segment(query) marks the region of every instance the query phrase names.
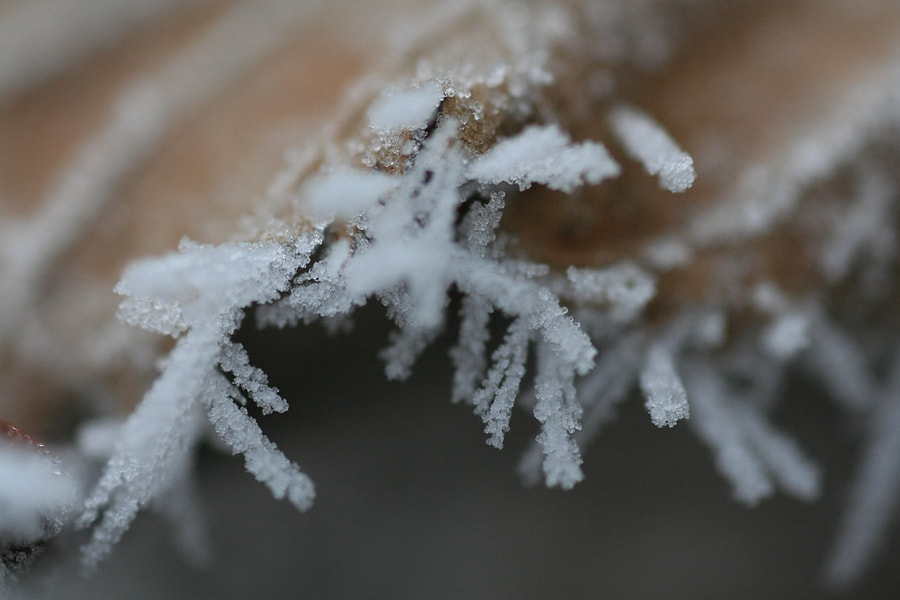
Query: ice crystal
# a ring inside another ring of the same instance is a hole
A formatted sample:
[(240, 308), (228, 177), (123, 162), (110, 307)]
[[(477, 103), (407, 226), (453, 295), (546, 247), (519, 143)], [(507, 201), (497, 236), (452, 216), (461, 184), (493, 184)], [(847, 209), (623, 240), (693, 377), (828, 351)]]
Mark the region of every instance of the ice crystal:
[(517, 184), (520, 189), (526, 189), (537, 182), (554, 189), (570, 192), (585, 183), (596, 184), (606, 178), (618, 175), (621, 169), (601, 144), (592, 141), (572, 146), (568, 137), (558, 127), (530, 127), (514, 138), (502, 142), (478, 160), (471, 167), (468, 175), (485, 183), (496, 183), (505, 182)]
[[(300, 189), (299, 201), (312, 220), (305, 232), (286, 241), (203, 246), (185, 242), (178, 254), (134, 264), (116, 289), (125, 296), (119, 316), (128, 323), (178, 338), (161, 375), (123, 429), (102, 478), (85, 503), (82, 526), (98, 522), (85, 552), (85, 563), (93, 567), (117, 541), (139, 509), (174, 495), (191, 465), (193, 447), (203, 438), (205, 420), (232, 451), (244, 455), (247, 469), (281, 498), (304, 510), (313, 500), (313, 483), (266, 438), (244, 407), (245, 395), (265, 413), (286, 411), (289, 406), (231, 336), (252, 307), (259, 325), (285, 326), (344, 316), (374, 298), (384, 305), (396, 328), (381, 355), (389, 379), (408, 378), (419, 356), (444, 329), (450, 294), (462, 294), (459, 339), (450, 354), (455, 370), (451, 399), (469, 403), (483, 422), (487, 444), (502, 449), (516, 405), (528, 406), (541, 427), (534, 446), (523, 459), (522, 472), (529, 481), (538, 473), (547, 485), (569, 489), (582, 479), (582, 450), (633, 387), (641, 388), (652, 424), (671, 427), (688, 418), (740, 500), (753, 505), (779, 489), (804, 500), (815, 498), (821, 488), (819, 470), (786, 434), (771, 426), (759, 401), (780, 379), (774, 375), (738, 393), (722, 373), (729, 359), (752, 373), (802, 357), (849, 406), (862, 407), (871, 387), (851, 343), (813, 307), (791, 300), (771, 282), (757, 286), (751, 307), (767, 319), (754, 353), (736, 348), (712, 360), (706, 353), (724, 344), (724, 314), (680, 313), (663, 328), (648, 326), (640, 317), (657, 295), (658, 274), (689, 264), (692, 253), (734, 226), (746, 234), (765, 223), (743, 224), (748, 199), (713, 212), (707, 225), (689, 222), (685, 235), (651, 242), (645, 264), (626, 259), (600, 268), (568, 268), (564, 275), (507, 251), (498, 229), (508, 196), (536, 185), (567, 192), (619, 176), (622, 169), (600, 142), (573, 143), (557, 125), (526, 126), (479, 154), (464, 146), (461, 121), (439, 110), (446, 89), (433, 81), (407, 91), (383, 94), (368, 113), (369, 124), (382, 144), (395, 148), (409, 131), (416, 143), (398, 148), (408, 161), (386, 172), (342, 165), (326, 166)], [(694, 183), (693, 161), (648, 114), (622, 105), (609, 112), (610, 125), (618, 141), (667, 191), (682, 192)], [(868, 250), (858, 231), (885, 205), (873, 186), (870, 197), (824, 251), (823, 268), (832, 279), (841, 277), (854, 257)], [(503, 338), (491, 352), (489, 330), (497, 315), (509, 322)], [(536, 357), (532, 401), (520, 403), (532, 351)], [(766, 224), (785, 208), (767, 203)], [(836, 558), (836, 572), (849, 569), (850, 559)], [(599, 343), (605, 346), (595, 369)]]
[(434, 114), (443, 97), (443, 92), (440, 86), (434, 82), (430, 82), (427, 86), (402, 92), (387, 94), (369, 109), (370, 126), (381, 132), (388, 132), (409, 129), (419, 129), (425, 127)]
[[(306, 264), (320, 237), (313, 234), (288, 246), (271, 243), (229, 244), (213, 247), (184, 243), (179, 253), (133, 265), (116, 289), (127, 298), (121, 309), (123, 318), (159, 331), (159, 323), (176, 320), (178, 340), (161, 375), (123, 427), (102, 477), (85, 501), (79, 524), (86, 527), (99, 520), (84, 551), (85, 566), (94, 567), (121, 537), (141, 508), (177, 492), (193, 463), (194, 448), (205, 432), (204, 422), (211, 422), (217, 435), (235, 453), (243, 453), (248, 471), (269, 487), (276, 498), (286, 497), (300, 509), (310, 506), (314, 493), (311, 481), (267, 439), (242, 405), (245, 393), (265, 412), (287, 410), (286, 402), (267, 383), (263, 373), (249, 364), (244, 349), (229, 339), (242, 321), (243, 311), (254, 302), (270, 302), (286, 289), (297, 270)], [(148, 305), (157, 309), (148, 315)]]
[(640, 385), (646, 399), (645, 403), (653, 423), (659, 427), (666, 426), (672, 427), (680, 420), (689, 417), (690, 411), (686, 393), (673, 364), (672, 358), (664, 348), (656, 346), (647, 353), (647, 362), (640, 376)]
[[(82, 458), (106, 464), (80, 506), (79, 526), (91, 529), (82, 560), (91, 569), (104, 559), (142, 509), (156, 509), (172, 520), (189, 555), (204, 555), (190, 482), (196, 447), (209, 437), (243, 458), (247, 470), (276, 496), (305, 511), (316, 496), (312, 481), (267, 438), (246, 407), (250, 401), (264, 414), (285, 412), (290, 406), (234, 336), (246, 320), (278, 328), (313, 322), (346, 323), (357, 308), (375, 300), (395, 326), (381, 355), (388, 379), (407, 379), (420, 356), (447, 328), (447, 307), (459, 305), (459, 331), (449, 356), (454, 367), (451, 401), (467, 404), (481, 421), (487, 445), (503, 448), (517, 408), (530, 411), (540, 431), (519, 464), (524, 480), (569, 489), (582, 480), (582, 454), (633, 391), (640, 391), (652, 425), (689, 428), (710, 450), (713, 462), (741, 502), (755, 505), (778, 490), (806, 502), (821, 494), (821, 469), (769, 416), (795, 366), (816, 381), (844, 411), (867, 423), (866, 451), (829, 566), (829, 578), (840, 586), (857, 578), (871, 559), (893, 514), (900, 485), (900, 373), (895, 328), (899, 182), (896, 175), (899, 71), (895, 54), (878, 55), (869, 67), (832, 86), (828, 100), (775, 122), (757, 140), (708, 111), (679, 120), (676, 114), (714, 91), (687, 82), (690, 98), (629, 98), (678, 48), (678, 23), (689, 29), (691, 16), (662, 18), (700, 2), (517, 3), (498, 1), (448, 3), (390, 31), (377, 73), (348, 90), (333, 122), (273, 178), (262, 214), (240, 241), (204, 245), (185, 239), (176, 253), (132, 261), (116, 287), (121, 322), (173, 339), (155, 381), (126, 422), (99, 419), (82, 426), (77, 446)], [(0, 244), (0, 341), (15, 359), (38, 356), (40, 368), (62, 362), (39, 306), (56, 269), (119, 195), (124, 181), (193, 115), (286, 41), (322, 2), (265, 1), (228, 5), (172, 56), (112, 91), (110, 106), (46, 183), (33, 215), (5, 219)], [(130, 3), (123, 0), (38, 0), (5, 6), (0, 25), (0, 102), (114, 39), (132, 23), (175, 8), (170, 0)], [(0, 455), (0, 479), (35, 484), (28, 502), (10, 492), (1, 527), (34, 537), (36, 520), (59, 507), (72, 490)], [(502, 227), (505, 210), (554, 203), (554, 222)], [(727, 102), (736, 104), (734, 122), (765, 120), (731, 89), (735, 73), (728, 73)], [(60, 313), (85, 304), (61, 294)], [(44, 13), (68, 27), (44, 29)], [(844, 13), (832, 3), (822, 8), (831, 18)], [(737, 59), (758, 68), (756, 52)], [(795, 87), (819, 90), (818, 80)]]
[[(389, 378), (406, 378), (415, 360), (442, 327), (448, 291), (453, 285), (466, 295), (467, 324), (454, 355), (459, 366), (456, 398), (471, 397), (475, 409), (484, 419), (489, 443), (500, 448), (525, 370), (528, 346), (535, 344), (540, 357), (536, 385), (539, 400), (533, 411), (543, 430), (538, 440), (545, 450), (544, 470), (548, 484), (568, 488), (581, 479), (580, 454), (571, 434), (578, 430), (581, 408), (575, 397), (574, 377), (591, 370), (595, 348), (550, 289), (533, 280), (532, 270), (487, 254), (502, 204), (502, 192), (489, 192), (490, 201), (471, 212), (461, 226), (456, 223), (456, 213), (467, 199), (469, 169), (456, 137), (458, 124), (449, 118), (430, 136), (410, 171), (396, 178), (347, 172), (329, 175), (311, 188), (309, 198), (321, 215), (353, 214), (348, 205), (368, 214), (350, 245), (335, 244), (316, 262), (309, 259), (324, 240), (320, 227), (290, 244), (259, 243), (229, 244), (213, 247), (184, 242), (178, 254), (133, 264), (116, 289), (125, 297), (119, 314), (126, 322), (179, 338), (161, 375), (123, 429), (103, 476), (87, 500), (80, 522), (86, 526), (101, 518), (85, 551), (86, 564), (93, 567), (117, 541), (140, 508), (172, 493), (190, 466), (193, 446), (201, 439), (205, 419), (233, 452), (244, 454), (247, 468), (279, 498), (286, 497), (300, 509), (308, 507), (313, 497), (312, 483), (268, 441), (243, 407), (244, 393), (265, 412), (288, 410), (286, 402), (268, 383), (264, 373), (250, 364), (246, 351), (230, 339), (250, 306), (258, 303), (261, 322), (281, 325), (344, 313), (376, 296), (387, 308), (398, 328), (382, 355)], [(495, 310), (514, 320), (505, 342), (495, 352), (481, 385), (486, 321)], [(505, 162), (511, 178), (521, 176), (522, 166), (500, 150), (493, 155), (497, 171)], [(646, 299), (639, 294), (634, 301), (620, 294), (616, 301), (634, 313)], [(544, 165), (541, 177), (552, 180), (556, 175)], [(565, 145), (558, 150), (565, 155), (573, 150)]]
[(696, 176), (692, 158), (678, 147), (669, 135), (648, 115), (632, 107), (619, 107), (609, 115), (613, 130), (631, 156), (640, 161), (648, 173), (658, 176), (661, 186), (673, 192), (683, 192), (691, 187)]

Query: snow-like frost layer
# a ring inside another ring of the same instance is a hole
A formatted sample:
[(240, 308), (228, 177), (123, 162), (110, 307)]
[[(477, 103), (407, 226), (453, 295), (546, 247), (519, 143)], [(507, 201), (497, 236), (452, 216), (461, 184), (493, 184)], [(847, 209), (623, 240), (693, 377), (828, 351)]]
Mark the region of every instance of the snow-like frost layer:
[(692, 158), (680, 148), (664, 129), (650, 116), (636, 108), (622, 106), (613, 110), (610, 115), (610, 121), (613, 131), (631, 157), (639, 161), (649, 174), (658, 176), (660, 185), (671, 192), (683, 192), (692, 186), (696, 176)]
[(469, 176), (484, 183), (494, 184), (504, 182), (516, 184), (523, 190), (535, 184), (543, 184), (553, 189), (569, 192), (585, 184), (596, 184), (605, 179), (616, 176), (620, 173), (620, 168), (603, 145), (596, 142), (586, 142), (573, 146), (568, 136), (557, 126), (530, 126), (519, 135), (499, 143), (470, 167)]
[[(170, 321), (174, 310), (180, 317), (177, 335), (182, 334), (168, 358), (165, 368), (124, 426), (99, 482), (88, 496), (78, 522), (86, 528), (99, 519), (84, 550), (84, 566), (93, 569), (123, 535), (139, 510), (178, 491), (192, 467), (195, 447), (204, 434), (206, 420), (213, 424), (216, 434), (235, 452), (244, 454), (247, 468), (279, 498), (286, 497), (301, 510), (310, 506), (314, 493), (313, 483), (268, 440), (242, 406), (244, 392), (266, 412), (288, 408), (275, 389), (268, 386), (263, 373), (250, 365), (242, 348), (229, 339), (242, 321), (244, 309), (256, 302), (271, 302), (287, 288), (296, 271), (307, 263), (311, 252), (322, 240), (316, 232), (288, 246), (274, 243), (235, 243), (212, 247), (183, 242), (179, 253), (131, 265), (116, 290), (127, 297), (120, 310), (124, 319), (157, 331), (161, 320)], [(162, 307), (157, 313), (146, 312), (151, 302)], [(222, 374), (223, 370), (234, 375), (231, 383)]]
[(686, 391), (675, 369), (673, 359), (667, 350), (660, 346), (655, 346), (648, 352), (645, 366), (640, 375), (640, 385), (645, 397), (645, 405), (655, 426), (660, 427), (666, 426), (673, 427), (679, 420), (689, 418), (690, 412)]
[(31, 452), (10, 447), (4, 444), (0, 447), (0, 509), (0, 533), (4, 540), (15, 539), (28, 541), (37, 540), (43, 537), (47, 519), (57, 518), (70, 508), (76, 498), (76, 488), (74, 480), (63, 474), (51, 458)]
[(424, 128), (433, 116), (444, 96), (440, 85), (435, 82), (428, 82), (424, 86), (401, 92), (393, 92), (384, 95), (371, 107), (368, 114), (370, 126), (375, 130), (386, 133), (406, 129), (417, 129)]

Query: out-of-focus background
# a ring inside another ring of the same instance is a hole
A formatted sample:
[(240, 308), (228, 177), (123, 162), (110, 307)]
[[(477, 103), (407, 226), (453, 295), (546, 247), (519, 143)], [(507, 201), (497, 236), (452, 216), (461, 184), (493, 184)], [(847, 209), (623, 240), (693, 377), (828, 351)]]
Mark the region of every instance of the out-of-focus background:
[(143, 514), (99, 572), (87, 580), (74, 575), (77, 538), (67, 538), (43, 561), (28, 597), (80, 599), (239, 598), (529, 599), (664, 598), (704, 599), (900, 598), (900, 532), (897, 528), (861, 585), (843, 594), (829, 593), (820, 583), (820, 569), (839, 518), (856, 452), (850, 425), (836, 413), (824, 395), (797, 380), (775, 419), (795, 435), (810, 455), (826, 466), (824, 498), (808, 506), (780, 495), (751, 509), (732, 501), (728, 484), (716, 474), (710, 453), (683, 425), (661, 431), (651, 424), (638, 397), (624, 404), (619, 417), (585, 453), (585, 481), (569, 492), (523, 487), (515, 471), (518, 457), (536, 431), (529, 413), (517, 411), (506, 448), (500, 452), (485, 445), (480, 421), (468, 407), (449, 403), (449, 338), (427, 352), (408, 383), (387, 383), (376, 354), (386, 341), (388, 326), (376, 307), (360, 311), (353, 333), (330, 336), (319, 325), (281, 332), (243, 333), (253, 361), (268, 372), (292, 404), (287, 415), (259, 417), (264, 431), (314, 478), (319, 495), (311, 511), (300, 515), (287, 503), (273, 500), (268, 490), (243, 471), (243, 460), (206, 448), (200, 453), (197, 478), (216, 557), (208, 568), (193, 568), (177, 555), (169, 526), (157, 514)]

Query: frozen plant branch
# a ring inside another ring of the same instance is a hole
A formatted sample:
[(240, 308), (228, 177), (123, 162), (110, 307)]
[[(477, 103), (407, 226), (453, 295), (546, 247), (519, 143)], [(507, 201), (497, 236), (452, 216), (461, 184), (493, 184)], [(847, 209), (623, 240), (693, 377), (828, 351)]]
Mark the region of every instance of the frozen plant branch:
[[(754, 505), (779, 490), (806, 502), (822, 495), (821, 468), (769, 416), (795, 370), (821, 385), (851, 418), (867, 418), (866, 453), (828, 569), (838, 586), (857, 580), (873, 557), (897, 500), (897, 375), (897, 337), (900, 123), (896, 2), (868, 0), (863, 11), (839, 2), (707, 2), (692, 0), (517, 2), (486, 0), (427, 6), (396, 0), (377, 6), (345, 0), (332, 4), (270, 0), (216, 4), (174, 44), (119, 79), (99, 77), (103, 108), (80, 124), (87, 102), (64, 108), (72, 134), (40, 177), (0, 169), (0, 198), (8, 199), (0, 248), (0, 347), (5, 365), (0, 399), (14, 415), (31, 371), (47, 375), (60, 390), (93, 390), (85, 402), (103, 417), (137, 404), (120, 428), (85, 425), (77, 449), (86, 462), (107, 454), (100, 477), (63, 517), (91, 530), (82, 561), (91, 570), (106, 557), (142, 509), (157, 507), (177, 523), (192, 519), (188, 486), (197, 446), (210, 436), (222, 442), (273, 495), (304, 511), (314, 500), (313, 482), (268, 439), (246, 408), (249, 400), (264, 414), (288, 411), (289, 404), (233, 336), (246, 318), (274, 327), (347, 319), (366, 302), (379, 301), (395, 328), (381, 356), (389, 379), (406, 379), (422, 354), (447, 328), (450, 297), (461, 296), (451, 401), (468, 404), (483, 424), (486, 444), (502, 449), (517, 407), (530, 411), (540, 431), (521, 463), (523, 478), (568, 490), (581, 481), (584, 450), (633, 392), (640, 392), (652, 425), (690, 428), (706, 445), (737, 500)], [(184, 9), (158, 0), (138, 9), (119, 1), (84, 2), (84, 28), (43, 27), (72, 7), (45, 0), (9, 5), (0, 14), (0, 94), (0, 128), (23, 122), (69, 132), (35, 107), (78, 91), (36, 83), (117, 36), (127, 46), (129, 28)], [(166, 356), (161, 343), (135, 329), (172, 339)], [(507, 328), (494, 340), (489, 332), (502, 321)]]

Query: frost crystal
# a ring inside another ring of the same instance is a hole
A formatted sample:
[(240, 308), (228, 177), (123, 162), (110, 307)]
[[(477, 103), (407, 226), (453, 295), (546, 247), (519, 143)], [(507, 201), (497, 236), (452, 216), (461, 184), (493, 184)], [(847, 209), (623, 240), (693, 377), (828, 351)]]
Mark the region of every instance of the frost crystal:
[(725, 477), (731, 481), (736, 499), (749, 504), (754, 504), (771, 495), (777, 485), (789, 494), (804, 500), (811, 500), (818, 496), (820, 488), (820, 475), (817, 467), (803, 455), (791, 439), (772, 428), (750, 403), (730, 399), (738, 394), (729, 388), (719, 375), (706, 366), (695, 364), (689, 367), (686, 385), (693, 409), (692, 421), (698, 434), (713, 450), (717, 466)]
[(900, 355), (895, 355), (887, 383), (879, 394), (878, 404), (872, 413), (869, 425), (872, 435), (865, 451), (862, 467), (857, 474), (852, 491), (853, 495), (850, 509), (845, 515), (836, 545), (829, 559), (827, 574), (831, 582), (840, 587), (847, 586), (863, 568), (883, 543), (882, 534), (893, 515), (900, 487)]
[[(802, 44), (829, 38), (806, 24), (809, 8), (776, 9), (760, 3), (760, 15), (792, 23), (788, 53), (772, 42), (768, 30), (748, 32), (767, 43), (751, 50), (735, 39), (739, 57), (678, 56), (679, 28), (707, 22), (716, 2), (449, 2), (391, 29), (389, 44), (367, 37), (358, 46), (378, 48), (354, 66), (368, 73), (347, 89), (336, 116), (304, 150), (291, 150), (247, 228), (216, 245), (184, 241), (172, 255), (132, 260), (116, 286), (122, 323), (173, 338), (155, 381), (126, 422), (100, 419), (82, 427), (76, 449), (85, 460), (106, 461), (98, 480), (78, 505), (78, 524), (91, 530), (82, 558), (88, 570), (104, 559), (141, 509), (157, 510), (173, 523), (185, 552), (201, 560), (206, 554), (190, 476), (197, 446), (208, 438), (244, 458), (246, 468), (277, 497), (304, 511), (316, 496), (312, 481), (266, 437), (246, 403), (264, 414), (285, 412), (290, 406), (234, 336), (248, 316), (260, 326), (284, 327), (319, 321), (338, 331), (361, 305), (378, 301), (395, 328), (380, 354), (388, 379), (409, 378), (421, 354), (445, 332), (448, 306), (459, 306), (459, 332), (449, 356), (454, 368), (451, 401), (468, 405), (482, 423), (486, 444), (502, 449), (520, 408), (530, 412), (540, 430), (519, 465), (525, 480), (568, 489), (582, 480), (582, 453), (633, 391), (641, 393), (651, 423), (659, 427), (688, 427), (702, 440), (739, 501), (754, 505), (778, 490), (806, 502), (821, 494), (821, 471), (791, 437), (773, 425), (769, 413), (797, 366), (867, 430), (866, 449), (829, 567), (829, 578), (840, 586), (856, 579), (879, 547), (900, 495), (900, 363), (896, 339), (900, 98), (896, 41), (835, 50), (862, 53), (801, 75), (787, 103), (773, 96), (759, 57), (777, 46), (779, 60), (818, 65)], [(75, 352), (56, 341), (56, 324), (93, 305), (70, 288), (81, 279), (81, 243), (111, 224), (91, 228), (131, 183), (131, 178), (198, 110), (236, 88), (238, 77), (293, 40), (319, 44), (334, 37), (295, 28), (327, 21), (329, 3), (261, 0), (212, 10), (197, 34), (139, 76), (127, 77), (107, 96), (109, 107), (45, 182), (31, 212), (16, 206), (0, 226), (0, 344), (5, 365), (47, 368), (79, 390), (118, 371), (117, 350), (131, 345), (128, 339), (86, 325), (94, 353)], [(177, 8), (173, 0), (32, 0), (0, 8), (0, 100), (21, 111), (16, 95), (125, 31), (128, 25)], [(0, 530), (36, 536), (44, 516), (65, 512), (74, 490), (34, 466), (1, 453), (0, 480), (7, 482)], [(665, 72), (670, 58), (704, 70), (700, 79)], [(844, 26), (842, 3), (805, 3)], [(758, 86), (730, 89), (747, 72)], [(153, 364), (152, 346), (132, 363)], [(821, 73), (844, 70), (834, 83)], [(700, 99), (723, 102), (713, 111)]]
[(419, 129), (425, 127), (434, 114), (443, 97), (443, 92), (440, 86), (434, 82), (429, 82), (425, 86), (407, 91), (387, 94), (371, 107), (369, 114), (369, 122), (371, 127), (382, 132), (388, 132), (406, 129)]
[(645, 404), (650, 415), (652, 421), (657, 427), (674, 426), (679, 420), (688, 418), (690, 413), (686, 393), (679, 377), (675, 370), (672, 358), (664, 348), (658, 346), (653, 348), (648, 352), (646, 364), (640, 376), (640, 385), (646, 399)]
[[(194, 448), (204, 434), (206, 420), (212, 423), (218, 436), (236, 453), (244, 454), (248, 471), (269, 487), (277, 498), (286, 497), (301, 510), (310, 506), (314, 493), (311, 481), (282, 455), (262, 433), (242, 405), (244, 392), (266, 412), (288, 408), (259, 370), (249, 365), (244, 349), (229, 339), (241, 322), (245, 308), (255, 302), (270, 302), (285, 290), (297, 270), (306, 264), (320, 237), (313, 235), (298, 239), (291, 247), (272, 243), (230, 244), (214, 247), (185, 243), (178, 254), (134, 264), (117, 287), (117, 292), (140, 301), (136, 310), (127, 300), (122, 306), (123, 318), (136, 320), (156, 329), (156, 321), (144, 314), (149, 302), (160, 303), (165, 314), (177, 307), (184, 333), (172, 351), (162, 373), (124, 426), (100, 481), (86, 499), (79, 523), (86, 527), (99, 520), (84, 551), (85, 567), (94, 568), (124, 533), (140, 509), (155, 501), (177, 493), (193, 463)], [(226, 380), (222, 371), (233, 374), (233, 381)]]
[(620, 107), (611, 112), (610, 119), (613, 130), (629, 154), (643, 165), (649, 174), (658, 176), (661, 186), (672, 192), (684, 192), (692, 185), (696, 176), (692, 158), (678, 147), (665, 130), (648, 115), (632, 107)]
[(323, 176), (310, 185), (307, 191), (307, 205), (311, 214), (327, 221), (338, 217), (349, 218), (375, 208), (377, 201), (385, 196), (395, 185), (393, 178), (383, 173), (350, 171), (345, 169)]
[(513, 183), (523, 190), (536, 183), (543, 184), (553, 189), (569, 192), (584, 184), (596, 184), (604, 179), (618, 175), (621, 169), (602, 144), (587, 142), (573, 146), (565, 133), (555, 126), (541, 127), (534, 126), (525, 129), (520, 135), (500, 143), (470, 166), (469, 176), (485, 183)]
[[(214, 247), (184, 242), (179, 253), (133, 264), (116, 289), (125, 297), (119, 312), (124, 321), (179, 338), (161, 375), (123, 429), (102, 478), (88, 498), (80, 522), (84, 527), (100, 520), (85, 551), (85, 564), (95, 566), (122, 535), (139, 509), (174, 493), (192, 464), (193, 448), (203, 436), (205, 420), (232, 451), (244, 455), (247, 469), (270, 488), (276, 498), (285, 497), (301, 510), (309, 506), (314, 495), (312, 482), (267, 439), (243, 406), (245, 393), (264, 413), (287, 410), (287, 404), (259, 369), (250, 364), (246, 351), (231, 339), (249, 306), (258, 303), (261, 322), (281, 325), (345, 313), (376, 295), (398, 327), (383, 355), (389, 378), (404, 378), (442, 326), (448, 290), (453, 284), (465, 294), (462, 336), (453, 356), (458, 367), (454, 398), (469, 398), (484, 422), (489, 444), (500, 447), (523, 379), (529, 346), (534, 344), (540, 356), (536, 384), (538, 402), (533, 412), (543, 428), (538, 440), (545, 452), (544, 469), (548, 485), (569, 488), (582, 478), (580, 452), (571, 434), (580, 429), (581, 406), (576, 399), (574, 378), (591, 370), (595, 349), (549, 288), (533, 280), (543, 269), (495, 259), (489, 251), (503, 204), (503, 193), (489, 192), (490, 202), (473, 207), (460, 225), (455, 215), (466, 199), (464, 189), (473, 173), (459, 147), (456, 122), (447, 119), (428, 139), (412, 167), (400, 178), (350, 172), (333, 172), (309, 188), (310, 205), (324, 217), (367, 213), (352, 243), (335, 243), (317, 262), (309, 259), (324, 240), (318, 228), (290, 244), (230, 244)], [(533, 177), (526, 165), (502, 157), (520, 142), (514, 137), (492, 155), (495, 177), (478, 185), (490, 185), (498, 181), (540, 181), (561, 187), (599, 178), (597, 168), (610, 170), (605, 152), (588, 146), (571, 147), (557, 132), (550, 131), (555, 142)], [(495, 311), (514, 319), (504, 342), (494, 353), (485, 374), (486, 324)], [(633, 313), (646, 301), (646, 293), (616, 277), (607, 299)], [(567, 157), (601, 157), (598, 165), (586, 160), (572, 169)], [(523, 147), (533, 145), (534, 129), (522, 133)]]

